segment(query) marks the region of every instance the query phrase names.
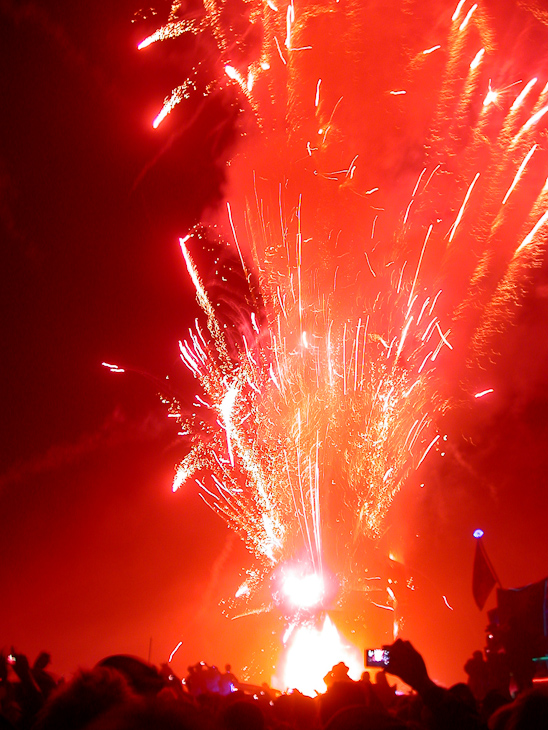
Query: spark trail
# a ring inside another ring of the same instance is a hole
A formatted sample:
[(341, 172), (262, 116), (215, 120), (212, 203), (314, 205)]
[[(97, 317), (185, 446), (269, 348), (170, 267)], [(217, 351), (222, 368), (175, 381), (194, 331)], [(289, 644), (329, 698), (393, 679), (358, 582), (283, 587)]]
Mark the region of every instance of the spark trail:
[[(207, 94), (235, 89), (247, 111), (249, 143), (234, 160), (228, 206), (221, 227), (238, 252), (246, 281), (245, 328), (231, 338), (203, 283), (193, 253), (214, 233), (199, 227), (180, 240), (183, 256), (207, 324), (197, 322), (180, 345), (181, 359), (195, 376), (199, 391), (191, 419), (175, 400), (170, 407), (191, 447), (176, 471), (174, 491), (194, 479), (204, 500), (240, 535), (265, 569), (299, 557), (320, 573), (327, 557), (341, 577), (351, 572), (359, 541), (380, 536), (390, 504), (409, 476), (440, 447), (439, 423), (455, 397), (479, 398), (474, 370), (492, 355), (496, 335), (511, 323), (528, 279), (541, 261), (548, 228), (547, 156), (544, 145), (548, 92), (546, 68), (537, 63), (534, 80), (522, 76), (523, 64), (501, 63), (492, 16), (485, 5), (465, 2), (444, 9), (433, 24), (434, 7), (418, 3), (406, 16), (400, 8), (389, 31), (382, 13), (371, 16), (359, 2), (288, 4), (248, 2), (238, 31), (231, 15), (242, 8), (207, 0), (196, 17), (186, 18), (181, 4), (174, 2), (168, 22), (141, 42), (142, 49), (186, 33), (216, 41), (218, 78), (199, 89), (194, 72), (168, 96), (154, 123), (155, 127), (192, 92)], [(364, 33), (391, 36), (364, 57)], [(429, 131), (416, 121), (429, 115)]]

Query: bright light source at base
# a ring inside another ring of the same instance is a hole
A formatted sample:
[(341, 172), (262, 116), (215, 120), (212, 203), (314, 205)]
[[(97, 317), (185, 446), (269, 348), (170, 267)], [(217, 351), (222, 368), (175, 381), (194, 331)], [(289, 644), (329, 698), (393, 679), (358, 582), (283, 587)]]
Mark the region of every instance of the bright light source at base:
[(298, 576), (293, 574), (287, 576), (284, 581), (283, 587), (283, 591), (293, 605), (303, 608), (309, 608), (315, 606), (322, 600), (325, 590), (323, 579), (318, 574), (310, 574), (303, 576)]

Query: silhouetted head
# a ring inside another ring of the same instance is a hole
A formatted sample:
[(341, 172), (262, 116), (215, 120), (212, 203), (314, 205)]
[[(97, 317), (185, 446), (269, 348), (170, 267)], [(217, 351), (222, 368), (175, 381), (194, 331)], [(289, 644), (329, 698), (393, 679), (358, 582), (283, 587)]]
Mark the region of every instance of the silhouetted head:
[(51, 697), (40, 714), (35, 726), (36, 730), (80, 730), (86, 727), (89, 723), (114, 707), (130, 701), (134, 696), (126, 679), (117, 671), (111, 668), (98, 666), (90, 671), (81, 670), (73, 680), (61, 686)]
[(334, 681), (339, 681), (348, 678), (349, 667), (342, 661), (332, 667), (332, 676)]
[(262, 711), (257, 703), (246, 699), (238, 699), (229, 705), (223, 712), (221, 716), (221, 726), (227, 730), (264, 730), (265, 726), (265, 721)]
[(37, 670), (44, 670), (51, 662), (51, 655), (46, 652), (41, 652), (36, 659), (34, 663), (33, 668)]

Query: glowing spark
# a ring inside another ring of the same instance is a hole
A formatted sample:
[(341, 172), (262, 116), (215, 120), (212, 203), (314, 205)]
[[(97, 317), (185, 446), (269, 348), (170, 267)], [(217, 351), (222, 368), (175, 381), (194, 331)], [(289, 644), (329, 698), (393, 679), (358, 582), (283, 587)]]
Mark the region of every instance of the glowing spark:
[[(481, 48), (476, 55), (470, 64), (470, 69), (474, 71), (477, 67), (478, 68), (485, 53), (485, 48)], [(484, 101), (484, 105), (485, 107), (485, 103)]]
[(446, 338), (440, 327), (438, 322), (436, 322), (436, 327), (440, 336), (440, 337), (443, 342), (448, 348), (452, 350), (453, 348), (452, 346)]
[(246, 275), (246, 278), (248, 278), (248, 274), (247, 269), (238, 240), (236, 233), (235, 227), (233, 221), (231, 208), (229, 203), (227, 200), (227, 211), (229, 219), (230, 226), (237, 249), (242, 267), (242, 269)]
[(408, 205), (404, 218), (404, 226), (407, 222), (410, 210), (411, 207), (414, 201), (412, 200), (411, 200)]
[(177, 468), (175, 476), (172, 485), (172, 491), (175, 492), (180, 488), (195, 471), (194, 454), (191, 450), (189, 455), (181, 462)]
[(504, 205), (517, 184), (527, 164), (531, 158), (538, 146), (536, 143), (529, 151), (517, 171), (512, 183), (509, 188), (501, 204)]
[(276, 36), (274, 39), (279, 56), (284, 65), (287, 65), (287, 62), (283, 54), (278, 40)]
[(483, 102), (483, 106), (486, 107), (496, 102), (498, 98), (498, 93), (495, 91), (491, 89), (491, 86), (489, 82), (489, 90)]
[(474, 397), (475, 398), (480, 398), (485, 396), (486, 395), (494, 392), (494, 390), (493, 388), (489, 388), (475, 394)]
[(224, 69), (227, 76), (231, 79), (237, 81), (242, 87), (246, 86), (244, 80), (241, 74), (233, 66), (229, 65), (225, 65)]
[(171, 663), (174, 656), (183, 643), (182, 641), (179, 641), (175, 648), (172, 651), (169, 656), (168, 660), (168, 664), (170, 664)]
[(207, 295), (201, 283), (198, 275), (186, 246), (186, 242), (192, 237), (189, 233), (184, 239), (179, 239), (181, 248), (186, 265), (197, 293), (200, 304), (205, 311), (213, 317), (214, 313), (209, 302)]
[(467, 26), (468, 25), (471, 18), (478, 6), (477, 3), (471, 7), (460, 26), (458, 30), (462, 32)]
[(424, 50), (422, 52), (423, 55), (428, 55), (441, 48), (441, 45), (436, 45), (432, 47)]
[(401, 95), (405, 95), (407, 92), (404, 90), (393, 90), (388, 93), (391, 95), (397, 96)]
[(423, 454), (417, 466), (417, 468), (421, 465), (424, 460), (429, 452), (432, 448), (437, 442), (440, 438), (440, 435), (437, 435), (431, 442)]
[(512, 105), (510, 110), (513, 111), (521, 106), (526, 97), (531, 90), (537, 82), (537, 77), (531, 79), (520, 93), (516, 98)]
[(413, 320), (412, 315), (407, 322), (403, 330), (399, 345), (397, 350), (395, 359), (398, 361), (408, 332), (410, 326)]
[(390, 606), (385, 606), (387, 605), (380, 604), (374, 601), (371, 601), (372, 605), (385, 610), (393, 612), (395, 611), (394, 607)]
[(520, 252), (523, 248), (530, 244), (535, 237), (538, 232), (544, 225), (548, 219), (548, 211), (546, 211), (533, 228), (530, 232), (524, 239), (520, 245), (516, 250), (516, 254)]
[(227, 446), (231, 465), (234, 466), (234, 458), (231, 441), (231, 436), (233, 432), (232, 419), (232, 414), (236, 398), (238, 394), (238, 390), (235, 386), (231, 386), (227, 391), (220, 405), (220, 411), (223, 417), (223, 428), (225, 429), (226, 433)]
[(452, 21), (454, 22), (459, 16), (463, 6), (465, 4), (466, 0), (459, 0), (459, 1), (458, 5), (457, 5), (452, 17)]
[(259, 330), (256, 319), (256, 316), (254, 312), (251, 313), (251, 318), (252, 326), (257, 335), (258, 334), (260, 333)]
[(321, 78), (319, 78), (317, 84), (316, 88), (315, 103), (315, 107), (318, 107), (319, 103), (320, 96), (320, 92)]
[(452, 606), (449, 603), (446, 596), (444, 594), (442, 597), (446, 606), (451, 610), (453, 611), (454, 610)]
[(519, 135), (520, 137), (522, 133), (527, 131), (539, 121), (548, 111), (548, 105), (547, 105), (534, 114), (523, 127)]
[(293, 23), (295, 19), (295, 13), (294, 8), (292, 3), (288, 5), (286, 15), (286, 34), (285, 45), (289, 50), (291, 46), (291, 28)]
[(468, 189), (463, 203), (460, 209), (454, 224), (451, 229), (451, 233), (449, 237), (449, 242), (452, 242), (458, 226), (461, 220), (467, 203), (469, 199), (473, 189), (481, 173), (477, 172), (471, 184)]
[(364, 252), (364, 256), (365, 256), (368, 267), (372, 275), (372, 276), (376, 278), (376, 274), (372, 268), (371, 266), (367, 252)]
[(188, 80), (186, 83), (173, 89), (170, 97), (166, 97), (162, 109), (153, 121), (152, 125), (154, 129), (157, 129), (161, 123), (183, 99), (189, 98), (189, 90), (196, 90), (194, 83)]
[(168, 39), (175, 38), (187, 32), (196, 34), (200, 31), (199, 26), (192, 21), (183, 20), (178, 22), (171, 22), (159, 29), (139, 43), (137, 47), (141, 51), (157, 41), (163, 41)]
[(426, 247), (428, 241), (434, 225), (430, 225), (426, 236), (423, 245), (417, 266), (413, 282), (409, 296), (408, 305), (408, 311), (410, 309), (413, 297), (416, 284), (423, 258)]
[(423, 169), (419, 175), (413, 191), (412, 194), (412, 198), (414, 198), (416, 194), (421, 181), (426, 171), (426, 168), (423, 168)]
[(102, 362), (102, 365), (110, 370), (110, 372), (117, 373), (124, 373), (125, 371), (124, 369), (119, 367), (119, 366), (105, 362)]
[(238, 598), (249, 595), (250, 593), (250, 589), (247, 583), (245, 582), (241, 584), (236, 592), (235, 597)]

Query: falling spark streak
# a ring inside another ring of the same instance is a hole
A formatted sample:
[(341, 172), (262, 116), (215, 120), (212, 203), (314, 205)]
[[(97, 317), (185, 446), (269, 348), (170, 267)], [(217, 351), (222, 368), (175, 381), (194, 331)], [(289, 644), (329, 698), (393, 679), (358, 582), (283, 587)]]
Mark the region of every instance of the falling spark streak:
[(485, 53), (485, 48), (481, 48), (476, 55), (473, 60), (470, 64), (470, 70), (474, 70), (478, 68)]
[(452, 346), (446, 338), (446, 336), (447, 332), (444, 336), (438, 322), (436, 322), (436, 327), (440, 336), (440, 337), (443, 342), (448, 348), (452, 350), (453, 348)]
[(480, 176), (479, 171), (475, 176), (471, 184), (468, 189), (463, 203), (460, 209), (454, 224), (453, 224), (449, 238), (449, 242), (452, 242), (456, 232), (458, 226), (461, 220), (464, 213), (464, 210), (469, 199), (473, 189), (476, 183)]
[(531, 148), (522, 162), (515, 176), (513, 181), (508, 190), (501, 204), (504, 205), (517, 184), (525, 168), (538, 146), (537, 144), (534, 144), (532, 148)]
[(370, 262), (367, 252), (364, 252), (364, 253), (368, 267), (372, 275), (372, 276), (376, 278), (376, 274), (372, 268)]
[(489, 389), (484, 390), (475, 394), (474, 397), (476, 398), (480, 398), (486, 395), (494, 392), (494, 390), (493, 388), (489, 388)]
[(448, 608), (452, 611), (454, 610), (452, 606), (449, 603), (446, 596), (444, 594), (442, 597), (444, 602), (447, 607)]
[(424, 460), (429, 452), (432, 448), (437, 442), (440, 438), (440, 435), (437, 435), (431, 442), (425, 451), (423, 455), (419, 461), (417, 468), (421, 465)]
[(319, 103), (320, 95), (320, 91), (321, 79), (318, 79), (317, 85), (316, 88), (315, 103), (315, 107), (318, 107)]
[(524, 88), (516, 98), (511, 107), (509, 111), (513, 111), (521, 106), (526, 97), (537, 82), (537, 78), (535, 77), (528, 82)]
[(530, 244), (534, 239), (539, 230), (542, 228), (548, 219), (548, 211), (546, 211), (537, 223), (530, 232), (524, 239), (518, 248), (517, 248), (515, 253), (518, 254), (522, 249)]
[(119, 366), (105, 362), (102, 362), (102, 366), (106, 367), (107, 368), (113, 373), (124, 373), (125, 369), (119, 367)]
[(452, 19), (453, 22), (456, 21), (459, 16), (462, 9), (466, 1), (467, 0), (459, 0), (459, 2), (453, 14)]
[[(409, 328), (414, 318), (411, 316), (404, 327), (400, 340), (400, 342), (396, 354), (395, 359), (396, 363), (399, 359)], [(440, 333), (441, 335), (441, 330)]]
[(408, 305), (408, 314), (410, 310), (412, 305), (412, 301), (416, 284), (423, 258), (427, 243), (433, 228), (433, 225), (431, 224), (426, 235), (421, 252), (415, 273), (413, 282), (409, 296)]
[(423, 168), (423, 169), (419, 175), (419, 176), (416, 183), (411, 197), (414, 198), (416, 194), (421, 181), (426, 171), (426, 168)]
[(169, 656), (168, 660), (168, 664), (170, 664), (172, 661), (174, 656), (183, 643), (183, 641), (179, 641), (175, 648), (172, 651)]
[(525, 132), (529, 130), (533, 126), (538, 123), (543, 116), (548, 112), (548, 105), (541, 109), (536, 113), (526, 122), (518, 136), (518, 137)]
[(459, 28), (460, 33), (461, 32), (466, 28), (469, 23), (471, 18), (478, 6), (477, 4), (474, 4), (470, 9), (464, 19)]

